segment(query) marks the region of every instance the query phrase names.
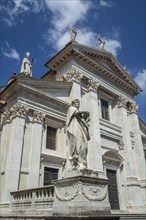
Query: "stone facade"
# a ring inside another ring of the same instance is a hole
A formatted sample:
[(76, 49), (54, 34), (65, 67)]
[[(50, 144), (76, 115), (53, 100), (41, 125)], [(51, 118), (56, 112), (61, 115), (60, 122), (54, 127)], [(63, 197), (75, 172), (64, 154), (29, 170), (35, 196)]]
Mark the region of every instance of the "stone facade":
[[(51, 216), (63, 217), (90, 216), (96, 217), (96, 219), (102, 215), (112, 217), (112, 219), (130, 219), (132, 215), (136, 219), (144, 219), (146, 204), (145, 192), (146, 186), (145, 166), (146, 164), (145, 155), (146, 125), (137, 117), (137, 107), (133, 97), (142, 91), (121, 64), (114, 58), (112, 54), (104, 50), (90, 48), (71, 40), (64, 49), (44, 65), (51, 69), (50, 74), (54, 73), (53, 77), (49, 77), (49, 73), (38, 80), (21, 73), (13, 80), (9, 84), (1, 93), (2, 99), (6, 101), (1, 106), (1, 190), (1, 203), (0, 205), (2, 218), (20, 219), (24, 217), (30, 219), (36, 216), (41, 219)], [(80, 109), (90, 112), (90, 139), (88, 143), (87, 169), (83, 170), (67, 170), (66, 133), (66, 117), (67, 111), (72, 101), (76, 98), (80, 100)]]

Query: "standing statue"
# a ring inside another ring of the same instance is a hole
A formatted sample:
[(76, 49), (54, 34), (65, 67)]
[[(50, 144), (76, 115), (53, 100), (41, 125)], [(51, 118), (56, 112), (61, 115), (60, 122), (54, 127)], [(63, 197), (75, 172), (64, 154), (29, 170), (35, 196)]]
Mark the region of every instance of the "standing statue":
[(69, 107), (67, 114), (67, 148), (68, 158), (71, 164), (71, 167), (74, 168), (85, 169), (87, 166), (87, 149), (89, 139), (90, 141), (89, 129), (88, 131), (89, 124), (88, 124), (90, 119), (89, 118), (90, 115), (89, 112), (85, 111), (79, 111), (80, 103), (81, 102), (77, 99), (76, 98), (73, 102), (72, 100), (72, 105), (73, 106)]
[(77, 35), (77, 31), (73, 28), (72, 27), (70, 34), (70, 39), (71, 41), (75, 41)]
[(103, 50), (104, 50), (105, 42), (101, 36), (98, 37), (99, 48)]
[(32, 66), (29, 59), (30, 55), (29, 51), (28, 53), (27, 51), (26, 56), (23, 60), (21, 67), (20, 73), (24, 73), (24, 74), (29, 76), (32, 77)]

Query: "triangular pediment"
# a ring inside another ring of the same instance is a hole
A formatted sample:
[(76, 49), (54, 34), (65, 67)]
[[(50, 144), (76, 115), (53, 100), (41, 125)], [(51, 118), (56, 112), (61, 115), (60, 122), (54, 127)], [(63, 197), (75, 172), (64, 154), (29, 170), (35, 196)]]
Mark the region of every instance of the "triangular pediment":
[(50, 68), (54, 71), (56, 71), (65, 63), (72, 57), (83, 63), (90, 68), (94, 69), (99, 75), (99, 72), (101, 76), (106, 78), (108, 80), (112, 81), (124, 89), (125, 88), (130, 92), (131, 92), (135, 95), (136, 95), (141, 92), (141, 89), (137, 84), (132, 78), (128, 72), (118, 61), (111, 53), (104, 50), (89, 47), (85, 45), (80, 44), (76, 42), (71, 42), (65, 47), (49, 61), (45, 64), (46, 66)]

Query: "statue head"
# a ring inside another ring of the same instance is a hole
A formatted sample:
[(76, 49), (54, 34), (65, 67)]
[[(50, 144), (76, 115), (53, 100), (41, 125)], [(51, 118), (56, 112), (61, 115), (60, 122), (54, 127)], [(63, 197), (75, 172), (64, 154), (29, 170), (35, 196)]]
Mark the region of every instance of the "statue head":
[(30, 53), (28, 52), (26, 52), (26, 58), (29, 58), (30, 57)]
[(77, 108), (81, 107), (80, 106), (80, 102), (79, 99), (74, 99), (76, 100), (73, 100), (71, 104), (73, 104), (71, 105)]

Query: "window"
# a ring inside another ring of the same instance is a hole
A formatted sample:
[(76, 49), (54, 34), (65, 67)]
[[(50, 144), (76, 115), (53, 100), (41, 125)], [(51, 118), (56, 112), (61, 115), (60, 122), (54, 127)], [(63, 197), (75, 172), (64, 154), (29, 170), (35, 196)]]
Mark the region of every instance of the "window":
[(47, 185), (53, 184), (52, 183), (53, 180), (57, 180), (58, 178), (58, 169), (51, 168), (47, 167), (44, 167), (44, 186)]
[(46, 143), (46, 147), (47, 149), (56, 150), (56, 136), (57, 130), (58, 129), (47, 126), (47, 134)]
[(116, 175), (116, 171), (112, 170), (108, 170), (107, 168), (107, 176), (109, 180), (108, 187), (109, 201), (110, 201), (111, 209), (117, 210), (118, 208), (119, 210), (119, 202), (118, 195), (117, 184)]
[(106, 101), (102, 99), (101, 100), (101, 114), (103, 119), (109, 120), (109, 116), (108, 105), (108, 101)]

